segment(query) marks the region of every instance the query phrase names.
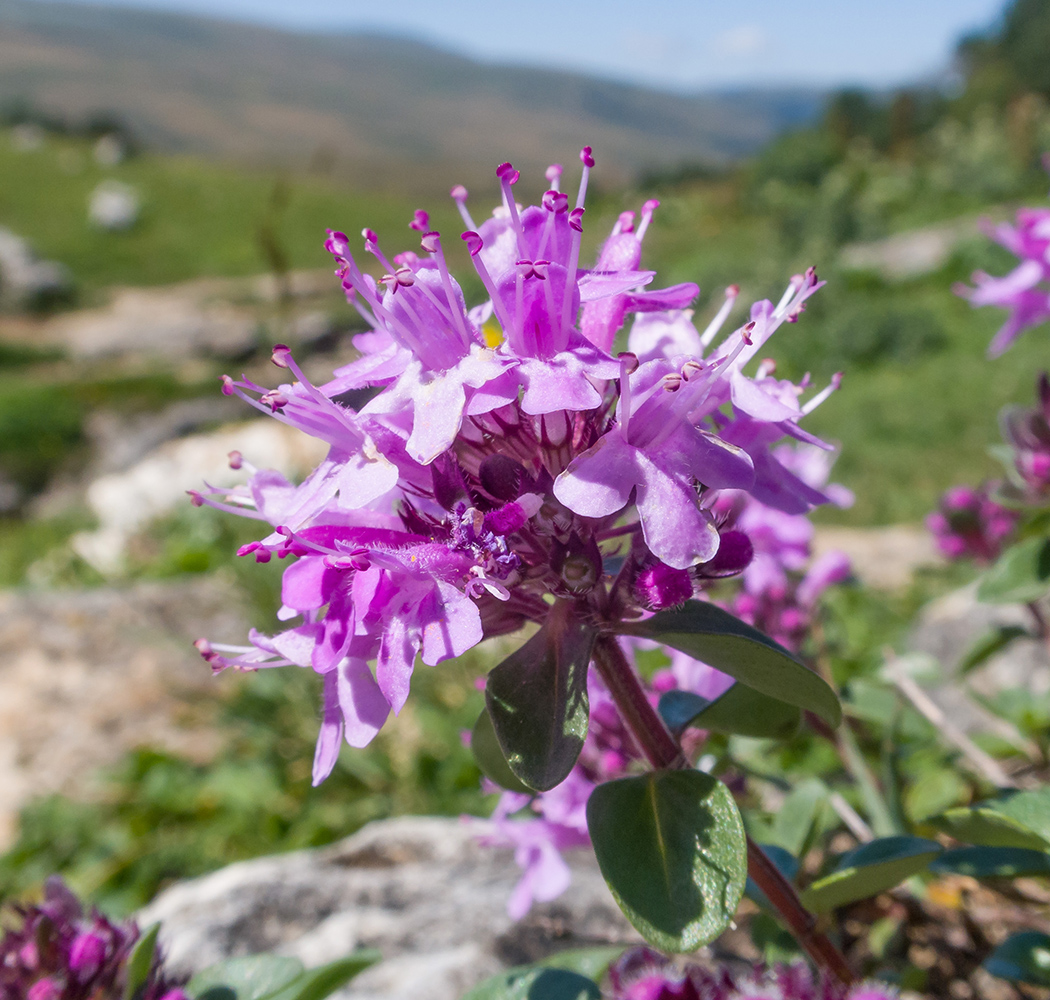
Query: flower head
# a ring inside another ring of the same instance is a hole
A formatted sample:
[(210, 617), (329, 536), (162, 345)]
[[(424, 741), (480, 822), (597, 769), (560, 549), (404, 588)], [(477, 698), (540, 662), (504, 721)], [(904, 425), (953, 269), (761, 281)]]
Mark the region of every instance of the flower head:
[[(239, 553), (260, 561), (287, 560), (278, 619), (290, 625), (272, 636), (252, 631), (245, 646), (199, 641), (198, 648), (215, 669), (299, 665), (324, 676), (324, 709), (314, 768), (315, 783), (331, 772), (342, 741), (363, 747), (405, 702), (417, 657), (430, 666), (462, 653), (483, 639), (546, 620), (551, 598), (570, 603), (573, 617), (605, 630), (697, 594), (705, 580), (741, 571), (751, 558), (751, 542), (716, 513), (720, 490), (740, 490), (795, 515), (828, 498), (785, 465), (773, 446), (784, 436), (812, 440), (798, 422), (829, 394), (773, 378), (768, 363), (751, 361), (778, 328), (794, 322), (821, 284), (812, 270), (792, 279), (779, 302), (759, 301), (742, 324), (721, 337), (739, 291), (731, 290), (702, 335), (690, 326), (688, 307), (699, 291), (692, 283), (652, 291), (653, 272), (639, 270), (642, 242), (657, 203), (642, 205), (640, 224), (621, 216), (592, 269), (580, 266), (580, 242), (592, 152), (585, 146), (575, 205), (560, 188), (561, 168), (547, 172), (552, 185), (537, 205), (522, 207), (513, 196), (518, 173), (507, 163), (496, 170), (502, 201), (490, 218), (475, 223), (463, 187), (452, 192), (467, 229), (461, 238), (489, 299), (469, 308), (447, 264), (443, 240), (419, 211), (410, 224), (420, 247), (388, 258), (375, 233), (366, 229), (360, 261), (346, 236), (332, 230), (326, 244), (349, 300), (372, 329), (355, 340), (363, 355), (320, 386), (310, 381), (286, 346), (275, 347), (272, 361), (289, 378), (272, 390), (247, 379), (224, 378), (222, 390), (328, 443), (328, 458), (299, 486), (236, 455), (248, 478), (243, 487), (197, 491), (193, 500), (260, 520), (268, 529)], [(380, 390), (358, 412), (343, 404), (342, 394), (367, 385)], [(616, 334), (631, 316), (630, 353), (611, 357)], [(541, 855), (547, 873), (536, 886), (557, 884), (556, 865)], [(361, 264), (373, 258), (377, 275)]]

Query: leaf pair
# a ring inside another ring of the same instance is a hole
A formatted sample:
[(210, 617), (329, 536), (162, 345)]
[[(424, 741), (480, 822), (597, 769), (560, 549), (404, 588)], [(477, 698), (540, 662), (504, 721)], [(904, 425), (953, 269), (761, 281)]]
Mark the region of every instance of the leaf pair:
[[(475, 752), (484, 773), (501, 786), (520, 791), (522, 786), (544, 792), (568, 776), (583, 746), (588, 723), (587, 671), (598, 630), (577, 618), (571, 601), (558, 601), (538, 633), (489, 673), (486, 690), (487, 711), (492, 725), (480, 718), (474, 734)], [(661, 702), (661, 714), (676, 736), (688, 725), (751, 736), (789, 738), (800, 724), (802, 710), (811, 710), (835, 727), (841, 720), (841, 710), (835, 693), (821, 677), (768, 637), (712, 604), (692, 600), (681, 608), (659, 613), (646, 620), (619, 626), (622, 633), (662, 643), (687, 653), (735, 678), (739, 683), (711, 702), (689, 692), (669, 692)]]

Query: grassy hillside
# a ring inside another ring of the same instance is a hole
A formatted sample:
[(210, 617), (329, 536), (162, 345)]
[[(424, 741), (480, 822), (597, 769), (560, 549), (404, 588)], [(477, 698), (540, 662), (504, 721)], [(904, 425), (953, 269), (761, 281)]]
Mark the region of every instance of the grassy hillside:
[(619, 182), (641, 171), (700, 160), (724, 162), (754, 152), (778, 132), (812, 118), (819, 111), (820, 95), (813, 91), (679, 95), (566, 72), (485, 64), (406, 38), (349, 35), (307, 35), (177, 14), (35, 0), (0, 0), (0, 104), (16, 101), (74, 120), (102, 111), (117, 115), (153, 147), (250, 162), (277, 162), (300, 168), (319, 156), (362, 185), (434, 190), (433, 165), (449, 167), (470, 184), (506, 158), (540, 169), (550, 160), (574, 156), (584, 142), (605, 150)]

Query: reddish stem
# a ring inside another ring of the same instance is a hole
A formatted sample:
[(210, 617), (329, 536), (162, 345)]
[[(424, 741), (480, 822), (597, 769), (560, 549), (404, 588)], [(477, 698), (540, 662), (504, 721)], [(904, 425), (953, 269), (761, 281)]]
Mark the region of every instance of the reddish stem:
[[(597, 641), (593, 653), (594, 661), (624, 720), (648, 761), (656, 769), (687, 769), (691, 767), (681, 748), (651, 704), (637, 675), (625, 657), (615, 637), (605, 636)], [(819, 968), (829, 971), (845, 985), (854, 984), (856, 978), (844, 956), (825, 934), (817, 930), (815, 917), (802, 904), (794, 888), (760, 847), (748, 836), (747, 841), (748, 873), (777, 911), (800, 945)]]

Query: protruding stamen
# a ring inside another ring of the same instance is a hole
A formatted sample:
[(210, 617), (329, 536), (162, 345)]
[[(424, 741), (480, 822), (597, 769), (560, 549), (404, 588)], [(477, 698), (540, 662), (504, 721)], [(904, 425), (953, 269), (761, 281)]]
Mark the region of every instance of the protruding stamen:
[(543, 194), (541, 202), (544, 209), (551, 213), (557, 213), (559, 214), (568, 210), (568, 197), (565, 193), (552, 189)]
[(263, 394), (260, 398), (260, 402), (270, 407), (271, 412), (276, 412), (288, 405), (289, 401), (287, 397), (277, 389), (273, 389)]
[(740, 292), (739, 286), (734, 284), (725, 289), (725, 300), (716, 315), (710, 322), (701, 335), (700, 341), (703, 348), (707, 347), (718, 333), (731, 311)]
[(467, 228), (473, 231), (478, 228), (466, 207), (466, 203), (468, 196), (468, 191), (464, 185), (456, 185), (451, 189), (450, 194), (457, 206), (457, 208)]
[(234, 380), (228, 375), (225, 374), (220, 377), (221, 383), (221, 391), (223, 395), (229, 396), (235, 394)]
[[(456, 296), (441, 244), (439, 232), (434, 231), (423, 234), (421, 245), (424, 250), (431, 254), (438, 267), (448, 307), (464, 347), (468, 349), (473, 340), (468, 330), (466, 319), (463, 314), (461, 306)], [(421, 283), (421, 288), (426, 288), (425, 283)]]
[(627, 210), (621, 213), (612, 231), (612, 235), (618, 235), (622, 233), (632, 233), (634, 229), (635, 212)]
[(380, 249), (378, 243), (378, 237), (376, 233), (370, 229), (366, 228), (362, 230), (362, 235), (365, 240), (365, 251), (376, 257), (388, 272), (392, 272), (396, 270), (395, 266), (389, 261)]
[(327, 230), (328, 238), (323, 245), (327, 251), (337, 257), (346, 257), (350, 254), (349, 240), (346, 234), (339, 231)]
[(592, 154), (592, 147), (586, 146), (581, 150), (580, 159), (583, 164), (583, 169), (576, 204), (578, 209), (584, 205), (590, 169), (596, 164)]
[(477, 232), (468, 231), (462, 234), (461, 238), (466, 242), (476, 270), (484, 285), (492, 302), (494, 311), (497, 319), (504, 331), (509, 331), (513, 328), (507, 316), (493, 280), (480, 254), (484, 244), (482, 239)]
[[(564, 294), (562, 316), (562, 330), (573, 325), (575, 317), (571, 316), (573, 297), (573, 291), (576, 287), (582, 229), (582, 219), (585, 209), (579, 204), (569, 214), (569, 226), (573, 232)], [(581, 188), (586, 184), (581, 184)]]
[(706, 366), (701, 362), (697, 360), (689, 360), (683, 366), (681, 372), (683, 380), (687, 382), (705, 370)]
[(409, 228), (419, 232), (423, 233), (429, 230), (429, 214), (424, 210), (418, 208), (415, 212), (413, 221), (409, 223)]
[(676, 372), (665, 375), (661, 380), (663, 389), (668, 392), (677, 392), (681, 387), (684, 381), (680, 373)]
[(559, 191), (560, 179), (563, 172), (563, 168), (561, 164), (551, 164), (545, 172), (545, 176), (554, 191)]
[(500, 181), (504, 204), (509, 216), (517, 241), (519, 254), (523, 257), (527, 257), (529, 252), (525, 240), (524, 230), (520, 220), (515, 199), (511, 188), (521, 176), (508, 161), (498, 167), (496, 173)]
[(273, 347), (271, 358), (272, 363), (277, 367), (286, 369), (289, 367), (288, 360), (291, 353), (290, 348), (286, 345), (278, 344)]
[(652, 219), (655, 210), (660, 204), (657, 199), (649, 199), (642, 205), (642, 216), (637, 235), (639, 242), (643, 239)]
[(617, 414), (621, 429), (622, 436), (627, 440), (631, 411), (631, 393), (629, 377), (639, 366), (639, 360), (636, 354), (629, 352), (623, 352), (618, 355), (620, 366), (619, 386), (620, 398)]
[(238, 470), (241, 469), (244, 463), (243, 456), (240, 451), (235, 450), (228, 453), (229, 467), (234, 470)]
[(807, 415), (820, 405), (832, 394), (839, 389), (842, 381), (843, 373), (839, 372), (833, 375), (828, 386), (808, 401), (801, 409), (802, 415)]
[(766, 358), (760, 362), (756, 375), (756, 379), (762, 379), (767, 378), (775, 374), (776, 366), (774, 359)]

